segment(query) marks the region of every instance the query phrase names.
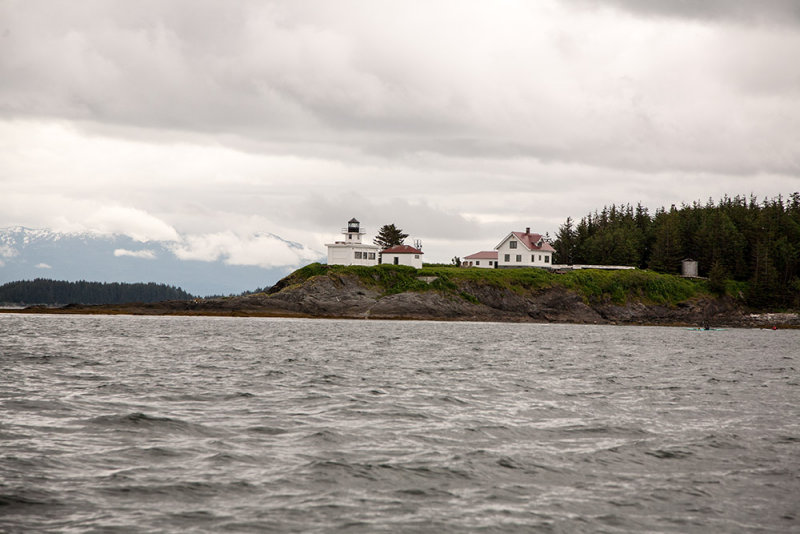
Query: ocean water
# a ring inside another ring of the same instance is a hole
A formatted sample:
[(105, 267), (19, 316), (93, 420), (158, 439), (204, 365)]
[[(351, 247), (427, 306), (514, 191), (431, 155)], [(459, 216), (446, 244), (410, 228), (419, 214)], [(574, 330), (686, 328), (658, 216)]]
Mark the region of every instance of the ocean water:
[(693, 331), (680, 328), (603, 326), (178, 317), (88, 316), (0, 315), (0, 532), (800, 532), (800, 331), (743, 330)]

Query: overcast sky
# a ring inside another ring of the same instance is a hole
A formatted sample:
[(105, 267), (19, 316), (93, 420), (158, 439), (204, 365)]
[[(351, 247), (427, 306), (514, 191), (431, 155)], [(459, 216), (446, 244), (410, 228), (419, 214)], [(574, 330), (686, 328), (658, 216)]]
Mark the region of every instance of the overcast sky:
[[(554, 233), (569, 215), (577, 219), (609, 203), (641, 203), (650, 208), (739, 194), (768, 197), (800, 190), (800, 1), (734, 0), (390, 1), (0, 0), (0, 225), (123, 233), (140, 240), (171, 239), (184, 257), (269, 266), (303, 264), (325, 249), (352, 216), (359, 219), (372, 237), (379, 226), (392, 222), (423, 242), (426, 261), (443, 261), (493, 247), (512, 229)], [(305, 249), (293, 248), (265, 233), (303, 244)]]

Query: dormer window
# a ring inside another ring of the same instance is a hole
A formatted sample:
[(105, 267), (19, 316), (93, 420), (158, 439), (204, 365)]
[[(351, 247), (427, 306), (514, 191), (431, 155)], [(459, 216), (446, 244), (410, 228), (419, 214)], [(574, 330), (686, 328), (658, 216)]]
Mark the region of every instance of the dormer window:
[(516, 249), (517, 247), (517, 241), (513, 241), (513, 240), (509, 242), (509, 248), (512, 249)]

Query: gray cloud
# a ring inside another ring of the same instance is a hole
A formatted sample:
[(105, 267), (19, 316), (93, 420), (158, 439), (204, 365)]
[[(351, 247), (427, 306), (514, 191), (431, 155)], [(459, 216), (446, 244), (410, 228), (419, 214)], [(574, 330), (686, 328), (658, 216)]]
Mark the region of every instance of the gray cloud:
[[(793, 100), (800, 98), (800, 62), (791, 51), (800, 48), (797, 32), (777, 37), (766, 34), (695, 35), (677, 36), (657, 29), (640, 39), (607, 29), (587, 38), (578, 27), (538, 34), (535, 27), (563, 24), (566, 20), (542, 21), (543, 14), (525, 6), (504, 17), (483, 17), (482, 4), (468, 3), (462, 16), (484, 40), (474, 44), (472, 31), (453, 30), (433, 9), (428, 17), (398, 3), (363, 9), (362, 3), (336, 10), (319, 3), (113, 2), (32, 2), (3, 4), (0, 19), (6, 21), (0, 62), (0, 116), (78, 119), (95, 123), (214, 135), (217, 142), (260, 140), (306, 156), (325, 151), (352, 151), (388, 159), (420, 152), (434, 152), (447, 157), (532, 158), (633, 169), (796, 172), (794, 156), (775, 158), (775, 153), (796, 153), (796, 147), (785, 146), (800, 117), (797, 106), (770, 106), (761, 100), (777, 92)], [(710, 2), (631, 2), (609, 0), (605, 3), (638, 13), (745, 20), (747, 15), (790, 19), (797, 10), (793, 2), (758, 3)], [(774, 148), (757, 160), (737, 156), (751, 147), (752, 128)], [(708, 136), (711, 128), (725, 131), (725, 136)], [(732, 123), (752, 125), (737, 132)], [(695, 40), (698, 50), (683, 50)]]
[[(577, 217), (605, 203), (644, 201), (654, 207), (728, 193), (776, 194), (800, 186), (800, 29), (797, 2), (569, 0), (495, 4), (477, 0), (427, 2), (424, 9), (405, 2), (235, 1), (19, 0), (0, 3), (0, 211), (10, 224), (106, 227), (133, 235), (157, 231), (199, 236), (196, 248), (212, 250), (220, 242), (199, 237), (267, 232), (307, 244), (315, 250), (353, 214), (372, 228), (393, 221), (427, 241), (492, 242), (511, 227), (553, 230), (568, 214)], [(262, 243), (254, 241), (236, 257), (244, 262)]]
[(460, 214), (450, 212), (424, 202), (411, 202), (407, 200), (394, 198), (390, 200), (371, 199), (359, 194), (350, 194), (330, 197), (315, 195), (308, 198), (304, 205), (304, 213), (321, 228), (327, 228), (334, 237), (337, 229), (346, 227), (346, 221), (353, 217), (357, 217), (364, 227), (373, 237), (384, 224), (394, 224), (410, 235), (409, 239), (420, 238), (467, 240), (486, 235), (486, 228)]
[(787, 24), (800, 25), (800, 4), (795, 0), (761, 0), (757, 1), (747, 0), (642, 0), (565, 0), (581, 4), (599, 6), (606, 5), (615, 7), (640, 15), (669, 17), (717, 21), (733, 21), (741, 23)]

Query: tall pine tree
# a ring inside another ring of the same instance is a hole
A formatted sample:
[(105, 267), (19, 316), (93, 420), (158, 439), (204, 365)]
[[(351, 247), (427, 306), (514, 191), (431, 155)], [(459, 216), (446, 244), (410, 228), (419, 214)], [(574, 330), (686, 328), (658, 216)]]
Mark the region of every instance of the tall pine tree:
[(556, 234), (556, 239), (553, 245), (556, 251), (555, 263), (561, 263), (570, 265), (574, 263), (574, 259), (577, 233), (573, 226), (572, 218), (568, 216), (565, 222), (558, 230)]
[(680, 218), (679, 213), (673, 204), (669, 212), (663, 211), (657, 212), (654, 220), (655, 232), (655, 238), (650, 259), (650, 268), (658, 271), (675, 273), (679, 272), (681, 259), (683, 255), (680, 228)]
[(374, 238), (373, 243), (385, 249), (397, 245), (402, 245), (408, 236), (408, 234), (402, 232), (402, 230), (398, 228), (393, 224), (389, 224), (381, 227), (376, 237)]

